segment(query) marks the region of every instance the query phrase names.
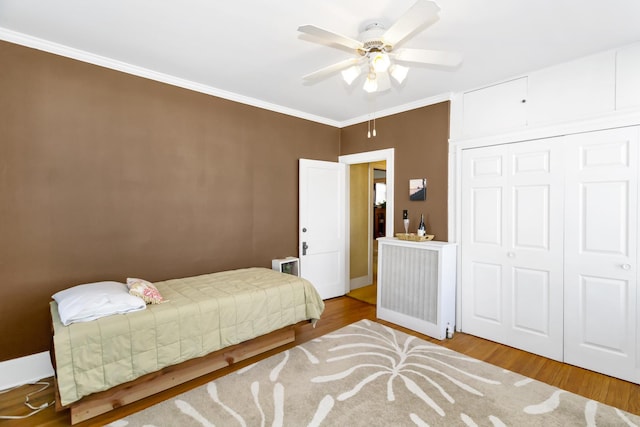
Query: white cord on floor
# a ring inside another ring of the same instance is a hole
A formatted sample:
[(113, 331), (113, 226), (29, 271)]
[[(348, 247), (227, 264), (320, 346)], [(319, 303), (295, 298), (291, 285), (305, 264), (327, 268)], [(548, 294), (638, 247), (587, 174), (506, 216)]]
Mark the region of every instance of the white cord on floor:
[[(5, 419), (9, 420), (14, 419), (24, 419), (29, 417), (55, 404), (55, 400), (48, 403), (44, 403), (38, 407), (31, 405), (29, 399), (32, 395), (43, 391), (49, 387), (51, 383), (42, 381), (37, 381), (39, 382), (29, 383), (27, 385), (41, 385), (45, 386), (37, 390), (26, 394), (24, 403), (28, 408), (32, 410), (29, 414), (20, 416), (8, 415), (0, 415), (0, 419)], [(0, 394), (6, 393), (10, 391), (14, 390), (27, 384), (23, 384), (6, 390), (0, 391)]]

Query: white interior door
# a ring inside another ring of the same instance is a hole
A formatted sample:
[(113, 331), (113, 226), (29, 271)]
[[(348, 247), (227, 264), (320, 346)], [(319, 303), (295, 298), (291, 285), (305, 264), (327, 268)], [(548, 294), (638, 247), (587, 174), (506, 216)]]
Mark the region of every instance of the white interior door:
[(563, 191), (562, 148), (555, 140), (548, 140), (464, 150), (462, 164), (462, 238), (461, 265), (462, 279), (461, 306), (461, 330), (466, 332), (558, 360), (562, 360), (563, 317), (563, 245), (562, 224), (563, 218), (562, 195)]
[(637, 250), (638, 156), (639, 132), (637, 127), (581, 134), (567, 137), (568, 149), (567, 175), (565, 249), (565, 362), (638, 383), (640, 379), (640, 349), (638, 339), (640, 324), (637, 316), (638, 300), (637, 281), (638, 277)]
[(323, 300), (347, 294), (346, 252), (347, 247), (346, 230), (346, 168), (344, 164), (323, 161), (300, 159), (299, 164), (299, 251), (301, 276), (311, 282), (316, 287)]

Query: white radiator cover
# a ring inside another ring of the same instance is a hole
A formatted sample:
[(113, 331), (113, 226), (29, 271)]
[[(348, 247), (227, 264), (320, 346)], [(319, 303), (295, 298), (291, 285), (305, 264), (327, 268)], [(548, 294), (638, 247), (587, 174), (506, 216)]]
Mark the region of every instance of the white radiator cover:
[(405, 241), (394, 238), (379, 238), (378, 243), (378, 278), (377, 317), (441, 340), (452, 334), (455, 326), (456, 244), (441, 242), (415, 242)]

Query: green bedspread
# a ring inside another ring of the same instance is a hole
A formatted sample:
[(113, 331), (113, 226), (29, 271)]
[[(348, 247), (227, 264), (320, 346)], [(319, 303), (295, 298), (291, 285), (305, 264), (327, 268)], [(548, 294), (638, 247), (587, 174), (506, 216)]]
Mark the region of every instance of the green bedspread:
[(149, 305), (142, 311), (105, 317), (89, 322), (62, 326), (55, 302), (51, 302), (57, 380), (62, 405), (67, 405), (85, 396), (135, 379), (143, 375), (268, 333), (303, 320), (319, 319), (325, 305), (313, 286), (306, 280), (264, 268), (249, 268), (154, 283), (162, 295), (169, 301), (158, 305)]

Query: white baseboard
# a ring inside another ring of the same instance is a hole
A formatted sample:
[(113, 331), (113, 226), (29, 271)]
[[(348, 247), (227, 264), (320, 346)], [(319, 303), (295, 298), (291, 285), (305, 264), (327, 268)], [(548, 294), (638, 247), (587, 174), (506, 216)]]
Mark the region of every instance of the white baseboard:
[(370, 276), (363, 276), (355, 278), (354, 278), (350, 280), (350, 289), (351, 291), (362, 287), (367, 286), (372, 284), (372, 277)]
[(0, 390), (4, 390), (13, 387), (27, 383), (31, 383), (54, 375), (54, 371), (51, 363), (49, 351), (0, 362)]

